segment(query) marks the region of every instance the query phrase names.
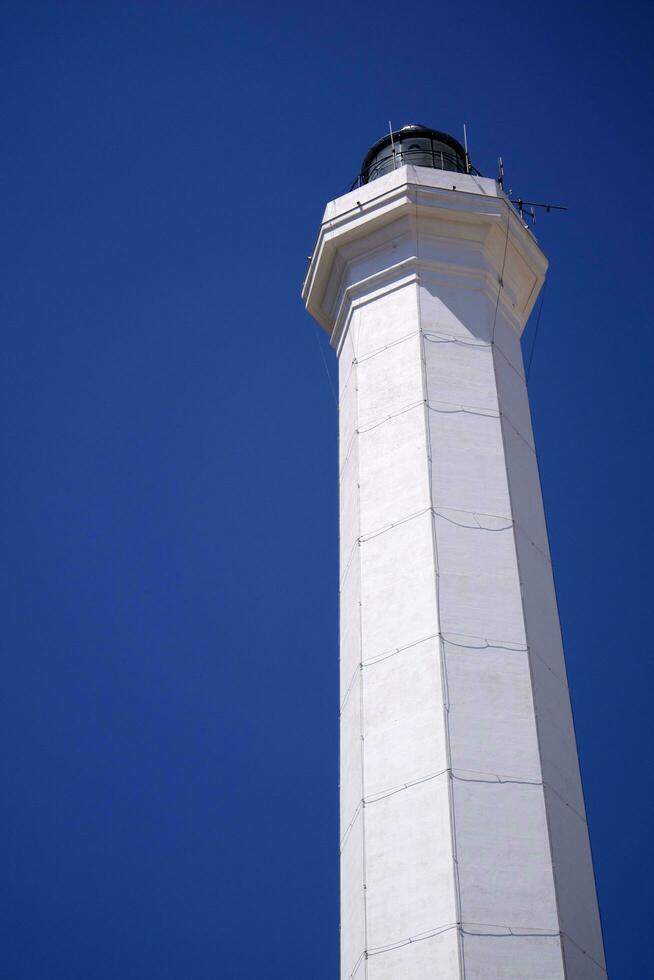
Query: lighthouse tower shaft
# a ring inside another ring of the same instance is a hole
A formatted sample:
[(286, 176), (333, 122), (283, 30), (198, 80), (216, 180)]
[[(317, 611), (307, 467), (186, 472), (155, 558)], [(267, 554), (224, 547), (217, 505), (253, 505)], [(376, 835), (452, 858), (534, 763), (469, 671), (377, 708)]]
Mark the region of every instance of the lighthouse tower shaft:
[(339, 358), (340, 388), (341, 980), (599, 980), (606, 975), (589, 840), (519, 337), (543, 282), (548, 262), (494, 180), (408, 164), (328, 204), (304, 288), (308, 310), (328, 331)]

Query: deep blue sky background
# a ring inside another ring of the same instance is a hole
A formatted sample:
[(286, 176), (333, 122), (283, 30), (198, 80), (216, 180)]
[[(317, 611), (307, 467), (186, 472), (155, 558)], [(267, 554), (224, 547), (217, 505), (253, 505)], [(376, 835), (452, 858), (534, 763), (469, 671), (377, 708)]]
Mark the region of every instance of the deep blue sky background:
[(649, 976), (652, 865), (649, 792), (652, 710), (651, 450), (652, 358), (652, 16), (647, 4), (516, 3), (228, 4), (205, 2), (4, 2), (0, 8), (0, 166), (2, 378), (2, 614), (0, 979), (10, 980), (211, 980), (217, 977), (334, 980), (338, 970), (337, 685), (337, 417), (312, 326), (298, 295), (324, 202), (345, 190), (367, 148), (388, 126), (419, 120), (458, 135), (467, 121), (473, 161), (490, 176), (500, 152), (514, 192), (569, 205), (568, 214), (543, 216), (535, 230), (552, 261), (530, 386), (609, 961), (614, 980)]

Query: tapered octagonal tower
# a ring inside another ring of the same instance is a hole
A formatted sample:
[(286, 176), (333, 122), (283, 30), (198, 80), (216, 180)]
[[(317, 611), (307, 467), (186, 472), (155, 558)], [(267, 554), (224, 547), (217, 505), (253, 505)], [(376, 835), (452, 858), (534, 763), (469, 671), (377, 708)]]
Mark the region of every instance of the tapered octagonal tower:
[(365, 159), (361, 187), (328, 204), (303, 289), (307, 309), (328, 332), (339, 359), (340, 388), (341, 980), (601, 980), (606, 974), (591, 855), (519, 337), (544, 281), (548, 261), (495, 181), (472, 175), (460, 144), (441, 133), (410, 126), (375, 145)]

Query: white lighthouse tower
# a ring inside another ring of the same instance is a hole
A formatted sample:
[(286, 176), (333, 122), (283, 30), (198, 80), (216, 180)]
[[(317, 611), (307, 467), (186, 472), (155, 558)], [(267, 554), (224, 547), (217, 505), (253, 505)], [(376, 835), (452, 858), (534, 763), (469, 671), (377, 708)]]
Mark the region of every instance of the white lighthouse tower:
[(457, 140), (421, 126), (407, 126), (380, 141), (368, 152), (358, 188), (328, 204), (304, 286), (306, 307), (329, 334), (338, 356), (340, 378), (341, 980), (602, 980), (606, 975), (594, 877), (519, 336), (543, 283), (548, 261), (495, 180), (475, 176)]

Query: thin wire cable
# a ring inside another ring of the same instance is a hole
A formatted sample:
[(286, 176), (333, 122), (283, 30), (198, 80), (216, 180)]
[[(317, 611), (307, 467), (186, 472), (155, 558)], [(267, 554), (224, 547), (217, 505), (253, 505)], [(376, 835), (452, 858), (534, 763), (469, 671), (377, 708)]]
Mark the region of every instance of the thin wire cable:
[(316, 325), (314, 328), (314, 335), (320, 354), (333, 398), (337, 412), (339, 408), (338, 397), (331, 376), (325, 356), (324, 351), (317, 332), (315, 332), (319, 329)]
[(531, 348), (526, 374), (526, 380), (529, 381), (530, 372), (537, 340), (542, 311), (543, 307), (547, 282), (546, 280), (541, 295), (541, 300), (534, 333), (534, 337)]
[(512, 207), (507, 202), (507, 217), (506, 232), (502, 267), (499, 279), (498, 290), (492, 330), (491, 333), (491, 346), (494, 342), (494, 336), (498, 312), (501, 293), (504, 283), (503, 281), (507, 254), (511, 213)]

